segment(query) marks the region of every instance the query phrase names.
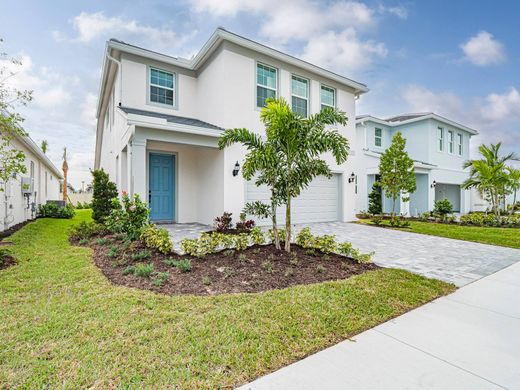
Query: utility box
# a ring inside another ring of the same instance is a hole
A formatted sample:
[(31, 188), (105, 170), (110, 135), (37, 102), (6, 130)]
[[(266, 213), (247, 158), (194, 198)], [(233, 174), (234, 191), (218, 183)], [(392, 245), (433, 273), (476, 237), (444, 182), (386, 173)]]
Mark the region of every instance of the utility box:
[(22, 177), (21, 180), (21, 184), (22, 194), (25, 195), (30, 195), (34, 193), (34, 179), (30, 177)]

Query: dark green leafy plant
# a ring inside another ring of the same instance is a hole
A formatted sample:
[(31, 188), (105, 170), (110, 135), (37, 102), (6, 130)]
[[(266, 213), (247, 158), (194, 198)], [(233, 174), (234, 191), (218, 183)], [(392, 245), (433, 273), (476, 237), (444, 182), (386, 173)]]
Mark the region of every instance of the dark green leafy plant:
[(134, 274), (135, 276), (149, 278), (152, 274), (154, 271), (154, 267), (153, 263), (147, 264), (140, 263), (135, 265)]
[(89, 222), (83, 221), (69, 229), (69, 238), (74, 239), (80, 240), (84, 239), (88, 239), (96, 235), (105, 233), (105, 228), (101, 225), (94, 222)]
[(131, 259), (134, 261), (141, 261), (147, 259), (151, 257), (151, 252), (148, 250), (141, 250), (141, 251), (134, 253), (131, 255)]
[(112, 208), (109, 215), (105, 219), (105, 224), (110, 231), (114, 233), (123, 233), (127, 235), (130, 240), (134, 241), (138, 239), (141, 233), (142, 228), (147, 224), (150, 210), (146, 204), (140, 200), (139, 194), (135, 194), (133, 198), (130, 198), (127, 194), (123, 194), (121, 203), (117, 198), (112, 198)]
[(73, 218), (75, 214), (74, 208), (70, 204), (66, 204), (66, 205), (62, 207), (55, 203), (49, 203), (44, 205), (40, 205), (39, 211), (39, 215), (42, 217), (52, 218), (69, 219)]
[(164, 261), (165, 263), (176, 268), (181, 272), (183, 273), (191, 271), (192, 267), (192, 264), (191, 259), (184, 259), (176, 260), (172, 259), (168, 259)]
[(109, 180), (109, 175), (102, 169), (92, 171), (93, 179), (93, 184), (92, 217), (96, 222), (100, 223), (104, 222), (105, 218), (109, 215), (114, 206), (111, 200), (118, 196), (116, 184)]
[(373, 215), (377, 215), (382, 213), (382, 202), (381, 189), (380, 185), (377, 182), (373, 184), (372, 189), (369, 195), (368, 196), (369, 201), (368, 208), (368, 213)]

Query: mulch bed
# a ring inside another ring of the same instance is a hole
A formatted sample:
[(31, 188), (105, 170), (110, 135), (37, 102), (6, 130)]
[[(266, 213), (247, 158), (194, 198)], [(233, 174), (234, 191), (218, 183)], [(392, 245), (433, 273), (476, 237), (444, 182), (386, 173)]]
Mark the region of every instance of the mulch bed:
[(34, 220), (28, 220), (12, 226), (8, 229), (1, 232), (0, 233), (0, 241), (5, 238), (10, 236), (23, 227), (27, 224), (33, 221)]
[(17, 263), (14, 257), (13, 257), (9, 255), (5, 255), (0, 261), (0, 270), (2, 270), (8, 268), (8, 267), (16, 265)]
[[(170, 275), (163, 286), (154, 285), (154, 274), (149, 278), (136, 276), (132, 274), (124, 275), (123, 272), (128, 266), (137, 264), (130, 256), (145, 249), (140, 242), (136, 242), (126, 249), (122, 248), (122, 243), (115, 236), (106, 236), (108, 242), (104, 245), (98, 245), (96, 238), (90, 240), (88, 246), (94, 249), (94, 262), (108, 279), (115, 284), (150, 290), (170, 295), (186, 294), (203, 295), (214, 295), (228, 293), (259, 292), (346, 278), (380, 268), (374, 264), (359, 264), (352, 259), (334, 254), (326, 255), (304, 249), (293, 243), (291, 254), (275, 249), (274, 245), (253, 246), (243, 251), (227, 250), (208, 255), (203, 258), (196, 258), (174, 254), (166, 255), (150, 250), (151, 257), (139, 262), (147, 264), (153, 263), (155, 273), (166, 272)], [(191, 259), (192, 270), (183, 273), (175, 267), (164, 263), (166, 259), (178, 259)], [(120, 248), (117, 257), (107, 257), (107, 254), (116, 247)], [(79, 242), (71, 242), (77, 246)]]

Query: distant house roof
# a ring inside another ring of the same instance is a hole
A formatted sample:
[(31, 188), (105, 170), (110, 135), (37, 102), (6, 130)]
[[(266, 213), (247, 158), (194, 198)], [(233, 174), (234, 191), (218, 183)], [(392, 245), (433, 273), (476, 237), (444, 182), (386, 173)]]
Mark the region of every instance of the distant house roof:
[(356, 123), (359, 124), (367, 121), (371, 121), (377, 123), (391, 127), (415, 122), (427, 119), (434, 119), (445, 124), (464, 130), (471, 134), (475, 135), (478, 134), (478, 131), (456, 122), (441, 116), (432, 112), (426, 112), (424, 113), (408, 113), (395, 116), (384, 119), (378, 118), (374, 116), (368, 115), (362, 115), (356, 116)]
[(165, 119), (167, 122), (191, 126), (204, 128), (214, 130), (223, 131), (224, 129), (220, 127), (194, 118), (190, 118), (172, 115), (164, 114), (156, 112), (138, 109), (127, 107), (119, 107), (122, 111), (128, 114), (132, 114), (151, 117)]
[(16, 135), (16, 138), (22, 143), (51, 171), (59, 178), (57, 179), (63, 179), (62, 173), (43, 152), (39, 146), (35, 143), (29, 135), (24, 136)]

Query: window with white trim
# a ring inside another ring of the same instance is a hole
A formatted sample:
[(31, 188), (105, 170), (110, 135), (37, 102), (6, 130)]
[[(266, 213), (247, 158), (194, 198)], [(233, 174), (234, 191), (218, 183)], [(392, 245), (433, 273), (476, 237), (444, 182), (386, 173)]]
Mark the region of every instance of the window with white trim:
[(448, 152), (451, 154), (455, 153), (454, 152), (454, 133), (452, 130), (448, 130)]
[(292, 111), (304, 117), (307, 117), (308, 111), (309, 82), (309, 80), (303, 78), (298, 76), (292, 75), (291, 85), (292, 101)]
[(375, 128), (375, 136), (374, 140), (375, 146), (380, 147), (382, 146), (382, 129), (378, 128)]
[(444, 150), (444, 130), (442, 127), (438, 127), (437, 130), (437, 149), (440, 153), (441, 152)]
[(172, 73), (153, 68), (150, 68), (150, 92), (150, 102), (162, 104), (170, 106), (174, 106), (175, 102), (175, 86), (176, 82), (174, 73)]
[(277, 98), (277, 69), (257, 62), (256, 77), (256, 103), (257, 107), (264, 107), (265, 103), (268, 98)]
[(457, 134), (457, 151), (459, 156), (462, 156), (463, 148), (463, 138), (462, 134), (458, 133)]
[(334, 88), (323, 85), (321, 85), (320, 93), (320, 97), (321, 109), (328, 107), (335, 108), (336, 102), (336, 92)]

